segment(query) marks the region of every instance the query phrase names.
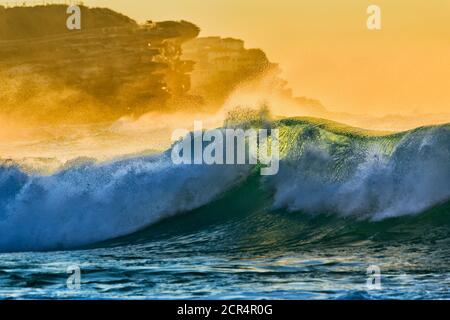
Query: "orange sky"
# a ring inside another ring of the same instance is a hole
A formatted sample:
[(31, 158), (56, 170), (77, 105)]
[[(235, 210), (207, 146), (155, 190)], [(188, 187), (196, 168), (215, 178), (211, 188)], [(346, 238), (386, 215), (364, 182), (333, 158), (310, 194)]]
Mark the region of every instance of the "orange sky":
[[(279, 63), (295, 94), (320, 99), (329, 110), (377, 115), (392, 114), (410, 114), (416, 112), (437, 113), (450, 111), (450, 0), (371, 0), (219, 0), (86, 0), (86, 5), (109, 7), (132, 17), (141, 22), (146, 20), (185, 19), (198, 24), (202, 29), (202, 35), (230, 36), (244, 39), (248, 47), (258, 47), (263, 49), (272, 61)], [(366, 9), (371, 4), (380, 5), (382, 12), (382, 31), (369, 31), (366, 27)]]

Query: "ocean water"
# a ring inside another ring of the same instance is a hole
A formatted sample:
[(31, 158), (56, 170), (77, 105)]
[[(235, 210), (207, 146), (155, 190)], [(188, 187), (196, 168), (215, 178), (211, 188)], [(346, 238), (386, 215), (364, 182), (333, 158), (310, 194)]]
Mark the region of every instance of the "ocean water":
[[(218, 166), (172, 165), (167, 153), (101, 164), (80, 162), (49, 176), (26, 173), (18, 165), (0, 167), (0, 299), (356, 299), (450, 299), (450, 126), (429, 127), (389, 136), (375, 136), (325, 124), (291, 119), (272, 123), (280, 132), (281, 161), (279, 174), (261, 178), (258, 168), (250, 166)], [(67, 285), (69, 267), (80, 268), (80, 288)], [(372, 276), (366, 272), (371, 265), (380, 269), (380, 288), (367, 287)]]

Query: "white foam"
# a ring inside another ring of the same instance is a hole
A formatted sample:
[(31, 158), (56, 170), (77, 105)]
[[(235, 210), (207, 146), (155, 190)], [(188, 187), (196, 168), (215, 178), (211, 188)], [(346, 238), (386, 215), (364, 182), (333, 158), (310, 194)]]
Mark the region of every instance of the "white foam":
[(71, 248), (130, 234), (164, 218), (199, 207), (211, 201), (243, 178), (248, 172), (248, 168), (241, 166), (226, 166), (174, 165), (165, 153), (154, 157), (144, 157), (101, 165), (91, 164), (77, 166), (50, 176), (28, 176), (15, 168), (0, 168), (1, 203), (2, 209), (0, 219), (0, 251), (50, 250), (54, 249)]

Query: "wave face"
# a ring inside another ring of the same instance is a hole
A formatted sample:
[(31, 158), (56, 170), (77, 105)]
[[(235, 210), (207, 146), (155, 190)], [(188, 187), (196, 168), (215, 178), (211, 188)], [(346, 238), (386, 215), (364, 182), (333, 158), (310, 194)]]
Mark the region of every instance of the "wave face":
[[(75, 248), (135, 233), (165, 218), (213, 204), (231, 190), (238, 190), (255, 170), (249, 166), (172, 165), (169, 149), (166, 153), (102, 164), (88, 163), (74, 165), (50, 176), (28, 174), (13, 166), (0, 166), (0, 252), (53, 250)], [(260, 185), (256, 193), (241, 189), (252, 198), (245, 201), (256, 203), (268, 198), (268, 203), (260, 204), (272, 210), (280, 209), (315, 214), (331, 213), (344, 216), (375, 220), (421, 213), (450, 199), (450, 126), (427, 127), (395, 135), (377, 136), (323, 122), (297, 119), (274, 121), (271, 126), (280, 130), (280, 171), (276, 176), (257, 177)], [(254, 210), (250, 207), (242, 210)]]

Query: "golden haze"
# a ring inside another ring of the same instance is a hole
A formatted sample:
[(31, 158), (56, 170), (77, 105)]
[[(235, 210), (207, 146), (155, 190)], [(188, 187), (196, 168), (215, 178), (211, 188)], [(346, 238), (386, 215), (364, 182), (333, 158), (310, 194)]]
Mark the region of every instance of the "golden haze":
[[(216, 0), (212, 1), (194, 0), (175, 0), (155, 1), (133, 0), (87, 0), (88, 5), (107, 6), (129, 15), (139, 21), (148, 19), (161, 20), (184, 19), (195, 23), (202, 28), (201, 36), (212, 35), (229, 36), (245, 39), (247, 46), (261, 48), (268, 54), (270, 60), (280, 63), (284, 76), (297, 95), (311, 97), (321, 100), (326, 107), (333, 111), (375, 115), (427, 113), (446, 113), (450, 111), (450, 92), (449, 88), (450, 68), (450, 2), (446, 0), (419, 1), (383, 0), (372, 1), (360, 0), (277, 0)], [(380, 5), (382, 12), (382, 31), (369, 31), (366, 27), (366, 9), (371, 4)]]

